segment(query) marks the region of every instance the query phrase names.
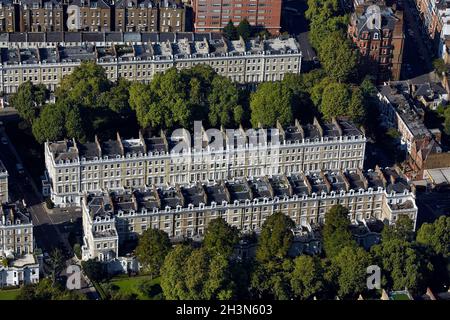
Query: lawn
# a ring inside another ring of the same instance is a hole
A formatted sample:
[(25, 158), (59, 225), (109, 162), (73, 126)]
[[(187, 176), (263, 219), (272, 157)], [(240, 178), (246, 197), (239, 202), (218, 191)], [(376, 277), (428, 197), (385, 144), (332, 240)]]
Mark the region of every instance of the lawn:
[(19, 293), (20, 289), (3, 289), (1, 290), (0, 291), (0, 300), (15, 300), (17, 296)]
[(133, 294), (133, 293), (137, 295), (139, 300), (152, 300), (154, 296), (153, 297), (149, 297), (142, 292), (139, 288), (139, 286), (143, 281), (148, 280), (151, 285), (159, 285), (160, 281), (160, 278), (156, 278), (151, 280), (149, 276), (141, 276), (129, 277), (126, 275), (122, 275), (113, 278), (108, 282), (118, 287), (121, 292), (128, 294)]
[(410, 299), (407, 294), (401, 293), (395, 293), (397, 294), (392, 294), (392, 300), (410, 300)]

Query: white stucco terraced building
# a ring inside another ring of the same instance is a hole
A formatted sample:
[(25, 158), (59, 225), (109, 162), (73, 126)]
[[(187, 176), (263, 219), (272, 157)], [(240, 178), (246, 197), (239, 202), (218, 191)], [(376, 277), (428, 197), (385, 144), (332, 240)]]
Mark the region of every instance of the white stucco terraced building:
[(121, 44), (114, 43), (102, 45), (97, 45), (86, 42), (80, 42), (75, 45), (49, 44), (44, 43), (34, 46), (29, 45), (25, 47), (0, 47), (0, 90), (6, 94), (14, 93), (23, 82), (30, 81), (35, 84), (41, 83), (51, 90), (55, 90), (63, 77), (71, 72), (84, 61), (94, 61), (105, 69), (108, 78), (114, 82), (120, 77), (132, 81), (137, 81), (148, 83), (155, 75), (173, 67), (180, 69), (190, 68), (199, 64), (205, 64), (210, 66), (219, 74), (227, 77), (233, 81), (243, 84), (282, 80), (285, 74), (290, 73), (300, 74), (302, 55), (298, 42), (293, 38), (258, 39), (229, 41), (224, 38), (206, 34), (204, 38), (199, 39), (192, 36), (169, 37), (166, 41), (157, 41), (160, 37), (145, 42), (131, 41)]
[(288, 175), (266, 176), (249, 179), (237, 179), (204, 183), (196, 183), (184, 186), (179, 185), (160, 187), (154, 186), (120, 192), (93, 192), (84, 194), (82, 200), (83, 230), (84, 228), (83, 259), (97, 258), (101, 261), (113, 261), (119, 258), (119, 250), (126, 241), (136, 239), (138, 235), (150, 227), (166, 231), (171, 238), (187, 238), (202, 237), (210, 220), (220, 217), (243, 232), (259, 231), (267, 217), (278, 211), (290, 216), (298, 227), (305, 227), (309, 229), (324, 222), (326, 213), (333, 205), (340, 204), (349, 209), (349, 219), (355, 224), (375, 219), (387, 224), (396, 222), (399, 215), (408, 215), (415, 222), (417, 218), (417, 210), (414, 191), (398, 169), (376, 167), (375, 170), (363, 171), (359, 169), (354, 170), (322, 171), (308, 174), (302, 173)]
[[(241, 129), (228, 131), (217, 129), (215, 141), (223, 141), (221, 147), (212, 147), (210, 135), (202, 128), (200, 134), (192, 138), (181, 134), (169, 138), (163, 133), (158, 137), (145, 137), (140, 133), (137, 139), (122, 139), (118, 133), (115, 140), (100, 141), (97, 137), (94, 142), (80, 143), (74, 140), (57, 141), (45, 143), (45, 156), (46, 172), (43, 184), (43, 194), (50, 197), (57, 206), (80, 205), (82, 193), (106, 190), (121, 190), (156, 185), (178, 184), (183, 185), (199, 181), (204, 182), (238, 178), (279, 175), (284, 174), (288, 175), (303, 172), (316, 172), (322, 170), (351, 170), (363, 167), (366, 139), (364, 132), (353, 124), (345, 120), (335, 120), (330, 123), (320, 123), (316, 120), (313, 124), (301, 125), (296, 121), (293, 125), (283, 128), (279, 126), (275, 129), (266, 131), (265, 139), (253, 141), (254, 135)], [(189, 145), (181, 152), (177, 149), (182, 144)], [(196, 148), (196, 142), (201, 146)]]

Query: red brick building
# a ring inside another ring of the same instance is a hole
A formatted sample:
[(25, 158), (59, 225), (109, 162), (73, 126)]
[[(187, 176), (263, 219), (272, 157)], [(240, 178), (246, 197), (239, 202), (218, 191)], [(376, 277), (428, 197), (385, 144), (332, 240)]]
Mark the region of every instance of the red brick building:
[(349, 36), (360, 53), (361, 63), (367, 70), (376, 77), (379, 83), (389, 80), (399, 80), (400, 76), (402, 63), (404, 42), (404, 30), (403, 11), (400, 6), (394, 4), (390, 7), (385, 5), (384, 1), (375, 1), (366, 1), (355, 7), (356, 9), (352, 16), (348, 29)]
[(196, 32), (219, 32), (228, 24), (230, 20), (236, 25), (244, 19), (247, 19), (252, 26), (263, 27), (273, 34), (279, 34), (281, 26), (281, 14), (282, 0), (193, 0), (192, 5), (195, 19), (194, 26)]

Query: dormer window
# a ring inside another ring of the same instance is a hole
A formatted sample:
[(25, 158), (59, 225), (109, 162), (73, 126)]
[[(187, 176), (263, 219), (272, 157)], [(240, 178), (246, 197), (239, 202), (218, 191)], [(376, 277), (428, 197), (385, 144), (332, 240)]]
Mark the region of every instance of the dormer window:
[(378, 33), (374, 33), (373, 39), (376, 40), (380, 39), (379, 38), (379, 34)]

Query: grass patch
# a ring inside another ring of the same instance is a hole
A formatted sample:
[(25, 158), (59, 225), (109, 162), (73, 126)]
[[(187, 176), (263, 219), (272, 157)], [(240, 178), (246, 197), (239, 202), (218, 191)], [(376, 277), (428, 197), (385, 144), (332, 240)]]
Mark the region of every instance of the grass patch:
[(18, 295), (20, 291), (20, 289), (1, 289), (0, 292), (0, 300), (15, 300)]
[[(121, 275), (110, 279), (107, 283), (103, 283), (102, 285), (109, 284), (117, 287), (119, 292), (123, 294), (135, 294), (139, 300), (157, 300), (161, 299), (160, 278), (155, 278), (153, 279), (149, 276), (141, 276), (129, 277), (126, 275)], [(146, 290), (142, 290), (142, 286), (146, 288)], [(145, 286), (142, 285), (145, 284)]]
[(392, 300), (410, 300), (409, 296), (406, 294), (393, 294), (392, 296)]

